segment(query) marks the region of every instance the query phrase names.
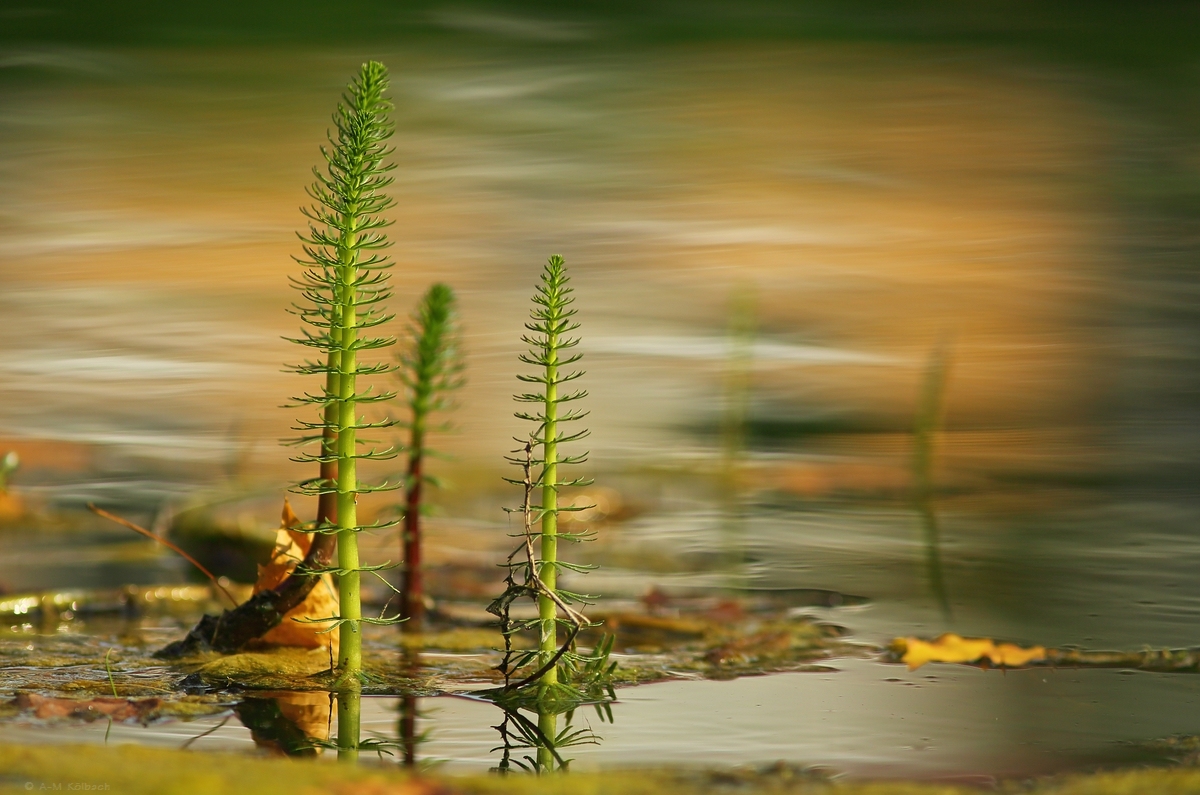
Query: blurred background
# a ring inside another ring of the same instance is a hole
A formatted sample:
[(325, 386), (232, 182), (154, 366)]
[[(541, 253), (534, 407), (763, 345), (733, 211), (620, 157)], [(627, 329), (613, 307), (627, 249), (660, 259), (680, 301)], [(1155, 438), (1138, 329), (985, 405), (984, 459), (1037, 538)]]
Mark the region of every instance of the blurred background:
[[(289, 396), (316, 387), (280, 369), (303, 354), (282, 339), (299, 328), (287, 309), (305, 195), (336, 98), (364, 59), (389, 65), (395, 111), (395, 332), (429, 283), (445, 280), (459, 293), (468, 379), (450, 432), (439, 437), (442, 523), (503, 528), (503, 456), (526, 429), (511, 416), (527, 301), (546, 256), (561, 252), (573, 273), (588, 377), (591, 465), (613, 538), (598, 589), (611, 595), (730, 582), (719, 562), (734, 548), (733, 580), (749, 588), (821, 588), (889, 603), (855, 623), (859, 632), (949, 628), (1087, 645), (1193, 644), (1200, 606), (1197, 471), (1200, 430), (1200, 282), (1200, 7), (1188, 2), (794, 2), (356, 3), (90, 3), (5, 1), (0, 11), (0, 218), (0, 449), (21, 456), (12, 481), (28, 517), (72, 510), (92, 499), (165, 524), (188, 501), (258, 494), (253, 520), (269, 530), (288, 482), (312, 475), (288, 460)], [(10, 552), (2, 575), (9, 590), (53, 586), (81, 571)], [(128, 567), (109, 579), (178, 576)], [(914, 492), (937, 500), (914, 510)]]

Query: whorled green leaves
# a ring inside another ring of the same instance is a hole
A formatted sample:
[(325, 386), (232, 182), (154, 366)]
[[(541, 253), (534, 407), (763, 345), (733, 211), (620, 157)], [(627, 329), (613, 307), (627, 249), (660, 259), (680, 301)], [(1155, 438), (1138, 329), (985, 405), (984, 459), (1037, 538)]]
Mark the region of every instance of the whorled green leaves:
[[(540, 770), (554, 768), (558, 715), (595, 696), (613, 670), (607, 660), (609, 644), (590, 657), (576, 653), (574, 641), (580, 629), (591, 624), (573, 605), (586, 603), (588, 597), (559, 587), (559, 576), (565, 571), (585, 573), (590, 567), (563, 561), (558, 554), (559, 541), (581, 541), (591, 537), (591, 532), (564, 532), (559, 525), (559, 514), (588, 507), (559, 503), (561, 489), (590, 484), (589, 479), (564, 477), (560, 468), (584, 463), (588, 453), (566, 453), (561, 447), (583, 439), (590, 432), (572, 426), (588, 413), (571, 405), (587, 396), (586, 390), (565, 387), (583, 376), (583, 371), (571, 367), (581, 359), (573, 299), (563, 258), (555, 255), (548, 260), (532, 298), (534, 304), (523, 340), (530, 348), (519, 360), (534, 367), (534, 372), (516, 376), (519, 380), (536, 386), (536, 391), (515, 395), (516, 400), (532, 407), (515, 415), (536, 425), (510, 462), (522, 468), (523, 478), (509, 481), (524, 487), (523, 507), (515, 510), (523, 519), (522, 543), (509, 557), (505, 592), (487, 608), (498, 617), (506, 639), (506, 654), (499, 668), (507, 680), (505, 687), (493, 695), (502, 706), (532, 709), (538, 713), (537, 733), (545, 741), (538, 747), (536, 763)], [(524, 596), (535, 600), (539, 617), (529, 620), (512, 620), (510, 614), (511, 602)], [(512, 651), (511, 634), (530, 629), (537, 633), (537, 649), (523, 653)], [(517, 682), (509, 681), (512, 674), (525, 666), (533, 670)], [(565, 640), (559, 638), (560, 626), (569, 632)]]
[(432, 285), (421, 300), (409, 328), (411, 345), (400, 357), (399, 377), (405, 388), (408, 420), (396, 424), (408, 427), (409, 437), (406, 449), (408, 464), (405, 486), (404, 529), (402, 540), (403, 562), (401, 572), (400, 615), (406, 620), (406, 631), (422, 631), (424, 623), (424, 593), (422, 571), (421, 509), (424, 486), (436, 484), (425, 471), (426, 459), (430, 452), (427, 445), (428, 432), (438, 429), (430, 425), (432, 414), (452, 408), (450, 394), (464, 384), (462, 359), (458, 341), (456, 298), (451, 288), (441, 283)]
[(315, 180), (307, 191), (315, 203), (303, 210), (310, 223), (306, 234), (301, 234), (305, 256), (296, 260), (306, 268), (293, 282), (304, 299), (294, 307), (304, 324), (302, 335), (292, 341), (315, 350), (320, 357), (292, 368), (298, 374), (323, 376), (322, 388), (295, 398), (299, 403), (317, 406), (320, 415), (315, 421), (301, 420), (295, 428), (304, 434), (293, 442), (317, 445), (317, 450), (299, 455), (293, 460), (320, 465), (320, 476), (297, 483), (295, 491), (320, 497), (322, 505), (311, 532), (337, 534), (337, 565), (326, 569), (339, 575), (340, 614), (326, 620), (340, 630), (339, 681), (344, 687), (355, 688), (361, 675), (361, 623), (382, 620), (362, 618), (359, 584), (364, 567), (360, 566), (356, 533), (385, 525), (360, 526), (357, 516), (358, 495), (397, 487), (390, 484), (365, 485), (357, 479), (358, 461), (395, 458), (395, 450), (361, 449), (358, 432), (391, 426), (391, 419), (367, 420), (360, 412), (363, 406), (392, 398), (396, 394), (361, 386), (359, 378), (393, 371), (390, 363), (362, 361), (360, 355), (395, 344), (392, 336), (374, 336), (372, 330), (392, 319), (381, 307), (391, 294), (388, 284), (389, 261), (383, 252), (390, 244), (383, 229), (391, 223), (380, 214), (394, 203), (382, 190), (391, 184), (388, 140), (392, 133), (391, 104), (383, 95), (388, 85), (387, 69), (376, 61), (363, 65), (332, 116), (336, 131), (322, 150), (326, 169), (314, 168)]

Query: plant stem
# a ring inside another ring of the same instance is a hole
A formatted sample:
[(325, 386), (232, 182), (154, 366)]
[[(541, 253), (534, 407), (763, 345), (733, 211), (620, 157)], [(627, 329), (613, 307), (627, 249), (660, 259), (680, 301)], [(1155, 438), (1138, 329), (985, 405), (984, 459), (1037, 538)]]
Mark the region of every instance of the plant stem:
[(549, 709), (538, 709), (538, 727), (544, 739), (543, 743), (538, 744), (536, 758), (538, 772), (553, 772), (555, 768), (555, 755), (552, 744), (557, 736), (557, 714)]
[(358, 760), (360, 743), (361, 711), (361, 693), (357, 690), (344, 690), (337, 693), (338, 731), (337, 743), (338, 747), (338, 761), (354, 763)]
[(340, 626), (340, 652), (339, 667), (343, 680), (356, 682), (361, 671), (361, 615), (359, 558), (357, 542), (358, 523), (357, 519), (356, 418), (355, 392), (357, 365), (357, 291), (358, 272), (355, 247), (356, 229), (355, 205), (351, 204), (346, 219), (347, 229), (340, 246), (338, 312), (339, 325), (337, 339), (339, 355), (337, 402), (337, 523), (340, 612), (343, 622)]
[(409, 413), (408, 468), (405, 488), (404, 529), (401, 542), (403, 558), (401, 572), (400, 615), (405, 621), (400, 625), (403, 631), (419, 633), (424, 630), (425, 608), (422, 568), (422, 536), (421, 519), (424, 490), (427, 435), (430, 429), (429, 420), (433, 412), (452, 408), (448, 394), (462, 385), (462, 364), (457, 345), (455, 294), (449, 286), (437, 282), (424, 294), (412, 318), (410, 348), (399, 357), (400, 380), (405, 385)]
[[(324, 428), (322, 433), (319, 475), (322, 490), (318, 497), (317, 530), (326, 529), (326, 525), (336, 524), (338, 494), (328, 488), (338, 480), (337, 442), (338, 406), (336, 402), (331, 401), (323, 409)], [(335, 303), (330, 308), (331, 313), (329, 334), (333, 344), (328, 352), (325, 391), (325, 395), (340, 395), (340, 377), (341, 357), (340, 353), (339, 306)], [(314, 545), (325, 539), (330, 539), (332, 545), (332, 536), (328, 533), (320, 533), (314, 541)]]
[(410, 450), (404, 520), (402, 577), (400, 603), (400, 615), (407, 620), (402, 626), (406, 632), (420, 633), (424, 628), (424, 600), (421, 553), (421, 537), (420, 516), (423, 480), (425, 413), (414, 408), (410, 439)]
[[(558, 328), (556, 318), (547, 324), (545, 378), (543, 439), (542, 500), (539, 577), (548, 590), (556, 590), (557, 552), (557, 392)], [(540, 622), (539, 661), (543, 665), (557, 652), (557, 606), (549, 596), (543, 593), (538, 596), (538, 610)], [(539, 682), (539, 694), (558, 682), (557, 668), (550, 668)]]

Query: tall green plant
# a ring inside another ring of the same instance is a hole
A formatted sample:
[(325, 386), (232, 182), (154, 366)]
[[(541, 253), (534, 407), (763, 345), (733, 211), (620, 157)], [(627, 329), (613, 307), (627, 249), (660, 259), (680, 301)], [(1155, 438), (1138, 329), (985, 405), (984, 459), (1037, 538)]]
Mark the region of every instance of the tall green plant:
[(411, 346), (400, 358), (399, 376), (406, 389), (409, 438), (407, 446), (408, 464), (405, 486), (404, 528), (402, 540), (403, 557), (400, 602), (400, 614), (407, 622), (401, 626), (419, 633), (424, 627), (424, 594), (421, 557), (422, 541), (420, 521), (424, 486), (437, 484), (425, 471), (425, 462), (428, 455), (427, 438), (431, 430), (430, 419), (433, 414), (451, 407), (450, 393), (465, 383), (462, 374), (463, 366), (458, 345), (456, 300), (452, 289), (445, 284), (434, 284), (424, 295), (410, 324)]
[[(512, 717), (522, 708), (538, 714), (537, 725), (523, 718), (506, 719), (499, 729), (504, 740), (505, 756), (500, 769), (508, 769), (512, 748), (536, 748), (536, 758), (528, 759), (530, 770), (549, 771), (566, 765), (556, 750), (591, 736), (571, 729), (569, 715), (584, 702), (605, 704), (615, 698), (611, 684), (616, 664), (609, 661), (614, 638), (605, 635), (588, 656), (577, 652), (575, 642), (581, 629), (595, 625), (573, 606), (589, 599), (557, 585), (562, 571), (585, 572), (592, 567), (566, 562), (558, 554), (558, 542), (590, 539), (592, 532), (564, 532), (559, 526), (559, 513), (593, 507), (560, 502), (560, 489), (590, 484), (589, 479), (564, 477), (560, 468), (585, 462), (587, 453), (567, 454), (561, 448), (588, 435), (587, 429), (566, 430), (587, 413), (564, 405), (586, 397), (586, 390), (562, 388), (581, 377), (584, 372), (570, 367), (581, 359), (578, 337), (570, 336), (579, 326), (563, 258), (555, 255), (548, 260), (533, 297), (534, 308), (522, 339), (530, 348), (519, 360), (536, 368), (534, 373), (517, 375), (520, 380), (538, 386), (538, 391), (515, 395), (516, 401), (535, 405), (535, 409), (515, 415), (537, 425), (508, 460), (521, 469), (522, 477), (507, 479), (523, 488), (522, 506), (508, 510), (522, 517), (521, 543), (507, 558), (506, 590), (486, 608), (498, 618), (505, 645), (504, 655), (497, 668), (504, 677), (504, 687), (485, 693)], [(532, 597), (539, 613), (536, 619), (513, 620), (510, 612), (514, 600)], [(526, 630), (537, 631), (536, 649), (516, 652), (512, 636)], [(558, 715), (568, 714), (567, 729), (557, 731)], [(568, 629), (565, 639), (559, 637), (560, 626)]]
[[(562, 455), (559, 447), (589, 436), (587, 428), (568, 433), (562, 428), (585, 417), (587, 412), (569, 408), (561, 412), (559, 407), (587, 397), (587, 390), (561, 391), (561, 387), (583, 376), (583, 370), (564, 370), (582, 359), (582, 354), (575, 350), (580, 340), (569, 335), (579, 328), (572, 305), (574, 301), (563, 257), (556, 255), (549, 258), (532, 299), (535, 306), (525, 327), (530, 333), (521, 337), (529, 347), (528, 353), (519, 355), (520, 361), (538, 368), (537, 373), (517, 375), (518, 380), (537, 385), (541, 391), (515, 395), (515, 401), (536, 404), (536, 410), (514, 414), (538, 426), (531, 436), (534, 447), (532, 464), (541, 469), (533, 485), (540, 491), (541, 503), (532, 507), (540, 517), (539, 550), (536, 572), (544, 589), (537, 596), (539, 630), (538, 663), (545, 665), (558, 651), (558, 625), (571, 622), (559, 616), (559, 600), (568, 604), (583, 600), (581, 595), (564, 591), (557, 586), (558, 574), (564, 570), (582, 571), (586, 568), (560, 561), (557, 542), (579, 540), (582, 534), (559, 533), (559, 512), (582, 509), (558, 505), (561, 488), (590, 484), (588, 479), (562, 479), (559, 468), (584, 462), (588, 454)], [(558, 683), (557, 671), (552, 667), (540, 680), (539, 688), (542, 692)]]
[[(389, 262), (382, 252), (389, 244), (382, 229), (390, 223), (380, 216), (393, 202), (382, 192), (392, 181), (385, 159), (391, 152), (386, 143), (393, 130), (387, 115), (392, 105), (382, 96), (388, 85), (387, 69), (379, 62), (364, 63), (332, 116), (337, 136), (331, 135), (329, 147), (322, 147), (326, 169), (313, 169), (316, 179), (307, 191), (315, 203), (304, 211), (310, 222), (307, 235), (301, 235), (306, 257), (297, 260), (307, 268), (293, 281), (306, 300), (296, 310), (307, 327), (294, 342), (318, 350), (324, 358), (294, 367), (297, 373), (323, 376), (323, 388), (315, 394), (307, 393), (296, 400), (319, 407), (320, 417), (315, 421), (300, 421), (296, 429), (306, 433), (299, 441), (319, 444), (318, 452), (299, 455), (294, 460), (320, 464), (320, 477), (299, 483), (295, 490), (336, 503), (332, 512), (322, 512), (313, 532), (337, 535), (337, 566), (326, 569), (338, 576), (341, 615), (327, 619), (340, 633), (337, 686), (355, 690), (362, 679), (361, 624), (387, 621), (362, 618), (360, 592), (360, 566), (357, 534), (368, 527), (358, 524), (357, 507), (358, 495), (394, 486), (361, 484), (357, 471), (358, 461), (395, 458), (393, 450), (360, 449), (359, 431), (391, 426), (392, 420), (369, 421), (359, 414), (362, 406), (395, 397), (395, 393), (360, 388), (358, 378), (392, 371), (390, 364), (360, 362), (359, 354), (395, 344), (393, 337), (364, 334), (392, 318), (380, 309), (391, 293), (387, 285)], [(349, 755), (357, 751), (358, 737), (339, 734), (339, 746)]]

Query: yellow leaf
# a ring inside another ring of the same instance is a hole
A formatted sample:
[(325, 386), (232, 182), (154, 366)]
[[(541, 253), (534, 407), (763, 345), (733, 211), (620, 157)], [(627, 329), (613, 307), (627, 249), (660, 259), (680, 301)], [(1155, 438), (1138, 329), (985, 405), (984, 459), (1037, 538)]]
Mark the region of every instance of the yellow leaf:
[[(335, 657), (339, 651), (338, 632), (321, 632), (329, 627), (329, 623), (309, 623), (315, 619), (323, 619), (338, 615), (339, 599), (330, 574), (323, 574), (317, 584), (302, 603), (285, 615), (282, 622), (260, 638), (255, 646), (296, 646), (304, 648), (330, 648)], [(313, 542), (313, 535), (292, 529), (301, 522), (291, 509), (289, 502), (285, 500), (282, 512), (281, 526), (277, 531), (276, 544), (266, 565), (257, 567), (259, 574), (253, 590), (254, 594), (276, 587), (284, 581), (304, 558)]]
[(965, 638), (953, 633), (946, 633), (931, 642), (912, 637), (900, 638), (893, 641), (892, 648), (900, 654), (900, 659), (907, 664), (909, 670), (914, 670), (929, 662), (958, 663), (978, 663), (986, 661), (993, 665), (1005, 667), (1020, 667), (1036, 661), (1045, 660), (1046, 650), (1042, 645), (1026, 648), (1007, 643), (996, 644), (992, 639)]

